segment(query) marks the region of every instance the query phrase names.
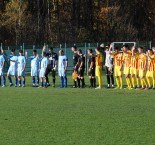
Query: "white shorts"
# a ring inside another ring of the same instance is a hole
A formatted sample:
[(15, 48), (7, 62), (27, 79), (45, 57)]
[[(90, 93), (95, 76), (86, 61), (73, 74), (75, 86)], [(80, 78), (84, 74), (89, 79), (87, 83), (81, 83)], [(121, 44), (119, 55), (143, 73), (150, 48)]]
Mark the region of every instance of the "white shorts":
[(8, 72), (7, 71), (8, 75), (15, 76), (17, 75), (17, 68), (13, 67), (9, 67)]
[(41, 69), (39, 73), (39, 77), (43, 78), (44, 76), (45, 78), (45, 69)]
[(4, 73), (0, 67), (0, 76), (3, 76), (4, 74)]
[(61, 77), (61, 76), (65, 77), (66, 76), (66, 72), (64, 72), (64, 68), (59, 68), (58, 71), (59, 76)]
[(38, 68), (31, 68), (31, 76), (39, 76), (39, 73)]
[(17, 72), (17, 76), (25, 76), (25, 71), (21, 71), (23, 70), (20, 68), (18, 68)]

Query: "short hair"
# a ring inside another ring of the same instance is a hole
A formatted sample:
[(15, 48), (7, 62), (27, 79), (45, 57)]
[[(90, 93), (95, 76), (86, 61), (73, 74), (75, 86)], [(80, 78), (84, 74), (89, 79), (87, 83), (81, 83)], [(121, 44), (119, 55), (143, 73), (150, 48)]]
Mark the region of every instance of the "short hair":
[(129, 48), (129, 45), (128, 44), (124, 44), (123, 47), (128, 48)]
[(48, 48), (51, 50), (53, 50), (53, 47)]
[(92, 49), (88, 49), (89, 52), (92, 53), (93, 53), (93, 50)]
[(34, 53), (37, 53), (37, 50), (33, 50)]
[(147, 50), (153, 52), (153, 50), (151, 49), (149, 49)]
[(119, 50), (119, 47), (117, 46), (113, 49), (115, 50)]
[(143, 50), (144, 49), (141, 45), (139, 48)]
[(80, 49), (78, 49), (78, 52), (82, 53), (82, 50)]
[(72, 49), (73, 47), (76, 51), (77, 47), (76, 46), (72, 46)]
[(12, 50), (11, 48), (11, 52), (15, 52), (15, 51), (14, 47)]
[(47, 54), (44, 50), (43, 55), (44, 56), (48, 55)]
[(101, 47), (96, 47), (97, 52), (98, 51), (101, 51)]
[(19, 53), (23, 53), (23, 50), (19, 50)]
[(61, 50), (61, 53), (65, 53), (64, 52), (61, 48), (60, 52)]

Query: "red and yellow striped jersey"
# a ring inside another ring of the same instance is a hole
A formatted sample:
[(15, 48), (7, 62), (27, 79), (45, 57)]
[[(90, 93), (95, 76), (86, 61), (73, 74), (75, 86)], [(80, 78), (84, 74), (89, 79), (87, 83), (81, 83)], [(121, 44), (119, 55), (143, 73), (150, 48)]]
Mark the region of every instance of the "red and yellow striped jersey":
[(96, 54), (96, 60), (95, 58), (96, 64), (96, 66), (102, 66), (103, 64), (103, 57), (101, 53), (97, 53), (99, 54)]
[[(148, 57), (148, 71), (154, 71), (155, 69), (155, 64), (154, 66), (155, 60), (155, 55), (151, 55), (153, 56)], [(151, 58), (150, 59), (150, 57), (151, 57)]]
[(132, 55), (131, 51), (127, 51), (129, 52), (123, 53), (123, 57), (124, 67), (130, 67), (131, 65), (131, 59)]
[(119, 52), (119, 53), (114, 52), (109, 55), (113, 56), (114, 60), (114, 66), (121, 66), (122, 65), (122, 61), (123, 53)]
[(138, 69), (138, 60), (139, 54), (137, 53), (135, 54), (133, 54), (135, 55), (131, 57), (131, 67), (137, 69)]
[(138, 61), (138, 69), (145, 69), (146, 68), (146, 64), (147, 58), (145, 53), (141, 53), (143, 54), (139, 54)]

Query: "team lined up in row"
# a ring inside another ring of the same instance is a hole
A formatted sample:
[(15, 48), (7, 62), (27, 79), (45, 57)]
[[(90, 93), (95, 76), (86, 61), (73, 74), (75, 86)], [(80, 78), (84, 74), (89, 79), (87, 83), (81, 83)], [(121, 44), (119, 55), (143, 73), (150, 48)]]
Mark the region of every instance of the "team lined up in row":
[[(122, 89), (123, 87), (123, 73), (125, 76), (127, 86), (126, 89), (140, 88), (141, 89), (155, 89), (155, 47), (152, 47), (152, 49), (148, 49), (145, 54), (143, 48), (144, 47), (139, 47), (137, 51), (134, 46), (130, 49), (128, 45), (123, 45), (120, 52), (118, 47), (114, 47), (114, 53), (112, 50), (112, 45), (107, 46), (105, 47), (101, 44), (100, 48), (95, 48), (96, 54), (94, 56), (91, 49), (88, 50), (88, 54), (90, 57), (88, 61), (89, 70), (90, 86), (91, 87), (96, 87), (96, 81), (95, 76), (97, 76), (99, 86), (95, 89), (101, 89), (102, 87), (102, 69), (104, 65), (105, 69), (105, 70), (107, 78), (107, 88), (114, 88), (114, 79), (113, 74), (114, 74), (116, 81), (116, 85), (117, 85), (115, 89)], [(74, 81), (75, 87), (79, 87), (80, 78), (80, 74), (79, 74), (76, 79), (78, 83), (78, 85), (76, 85), (76, 81)], [(72, 47), (74, 48), (72, 48), (76, 55), (76, 48)], [(75, 67), (76, 68), (76, 64), (77, 60), (76, 60), (74, 65)], [(80, 72), (78, 69), (74, 69), (78, 72)], [(110, 85), (110, 79), (112, 83), (111, 87)], [(76, 76), (75, 74), (74, 72), (74, 76)]]
[[(89, 68), (88, 73), (90, 81), (90, 87), (94, 87), (94, 88), (98, 89), (102, 88), (102, 69), (104, 65), (106, 69), (107, 83), (107, 88), (114, 87), (114, 80), (113, 73), (115, 76), (117, 87), (115, 88), (123, 89), (123, 81), (122, 76), (124, 72), (128, 89), (139, 88), (146, 89), (155, 88), (155, 58), (154, 51), (155, 51), (154, 47), (150, 49), (146, 53), (143, 53), (143, 48), (139, 47), (137, 52), (134, 46), (130, 51), (128, 45), (123, 45), (121, 53), (116, 46), (114, 52), (112, 52), (112, 45), (104, 47), (102, 45), (94, 50), (97, 52), (94, 56), (92, 49), (88, 49), (87, 53), (89, 57), (88, 62), (88, 66)], [(11, 87), (13, 85), (12, 81), (11, 76), (15, 76), (15, 86), (25, 86), (25, 75), (26, 59), (31, 60), (31, 70), (32, 82), (33, 86), (39, 86), (39, 76), (41, 83), (41, 87), (46, 87), (50, 85), (49, 83), (48, 74), (52, 71), (53, 83), (52, 87), (55, 87), (55, 80), (57, 65), (58, 63), (58, 73), (60, 77), (60, 83), (61, 81), (60, 88), (67, 87), (67, 74), (68, 60), (66, 56), (64, 55), (63, 50), (59, 50), (59, 56), (53, 52), (53, 48), (49, 48), (49, 52), (46, 54), (46, 46), (44, 46), (42, 52), (42, 56), (40, 59), (36, 50), (33, 50), (33, 56), (28, 57), (27, 51), (24, 56), (22, 50), (19, 50), (19, 56), (16, 56), (15, 49), (10, 50), (12, 54), (9, 56), (10, 64), (7, 74)], [(85, 67), (85, 56), (86, 55), (82, 54), (82, 49), (76, 50), (76, 46), (71, 48), (74, 54), (73, 57), (73, 70), (74, 88), (81, 87), (85, 87), (84, 75)], [(0, 75), (3, 79), (3, 88), (6, 84), (6, 81), (4, 73), (4, 68), (5, 58), (3, 54), (3, 48), (0, 51)], [(96, 75), (98, 82), (99, 86), (96, 88)], [(110, 86), (110, 78), (112, 82), (112, 86)], [(151, 85), (151, 77), (153, 83)], [(81, 86), (80, 81), (82, 84)]]
[[(144, 53), (143, 47), (139, 47), (137, 52), (134, 46), (129, 51), (129, 47), (128, 45), (124, 45), (122, 48), (122, 52), (119, 52), (117, 47), (116, 49), (115, 47), (115, 52), (111, 52), (111, 46), (109, 49), (109, 53), (114, 59), (114, 72), (116, 79), (117, 88), (123, 89), (122, 88), (123, 83), (122, 78), (122, 74), (124, 73), (126, 79), (127, 89), (137, 88), (146, 89), (155, 89), (155, 56), (154, 51), (155, 53), (155, 48), (149, 49)], [(135, 82), (136, 79), (136, 84)], [(152, 78), (152, 82), (151, 80)]]
[(11, 51), (11, 55), (8, 56), (10, 57), (5, 56), (3, 52), (3, 49), (0, 49), (0, 74), (1, 78), (0, 80), (0, 84), (2, 84), (1, 80), (3, 80), (3, 84), (2, 87), (5, 87), (6, 85), (6, 80), (4, 72), (5, 61), (6, 57), (10, 62), (10, 66), (7, 73), (8, 79), (10, 83), (9, 87), (13, 86), (12, 78), (10, 77), (14, 76), (15, 78), (15, 87), (19, 86), (20, 88), (21, 86), (24, 87), (25, 85), (25, 77), (26, 59), (31, 60), (31, 70), (32, 82), (33, 86), (39, 86), (39, 79), (40, 77), (41, 87), (45, 87), (49, 86), (49, 82), (48, 75), (52, 70), (53, 82), (53, 86), (55, 86), (55, 79), (57, 62), (58, 61), (58, 70), (60, 76), (63, 81), (63, 83), (61, 87), (67, 87), (67, 82), (66, 73), (65, 73), (68, 66), (68, 61), (67, 57), (63, 54), (63, 50), (60, 50), (59, 53), (59, 62), (58, 59), (58, 55), (57, 54), (53, 52), (53, 48), (49, 48), (49, 52), (47, 54), (46, 51), (46, 46), (44, 46), (42, 52), (42, 56), (40, 59), (39, 56), (36, 50), (33, 50), (33, 56), (28, 57), (28, 53), (26, 51), (24, 55), (22, 50), (19, 50), (19, 56), (16, 56), (15, 49), (12, 49)]

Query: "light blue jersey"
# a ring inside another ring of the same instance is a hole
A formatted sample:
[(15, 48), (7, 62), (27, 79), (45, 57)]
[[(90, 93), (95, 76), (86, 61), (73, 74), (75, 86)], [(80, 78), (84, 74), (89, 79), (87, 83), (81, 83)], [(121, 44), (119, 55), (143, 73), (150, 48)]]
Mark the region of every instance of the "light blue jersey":
[(45, 77), (45, 71), (47, 67), (48, 63), (48, 61), (49, 61), (47, 57), (44, 57), (41, 61), (41, 67), (39, 75), (39, 77)]
[(31, 60), (31, 68), (35, 67), (36, 68), (40, 67), (39, 66), (39, 58), (36, 56), (31, 56), (27, 58), (30, 60)]
[(39, 76), (39, 58), (35, 56), (31, 56), (27, 59), (31, 60), (31, 76)]
[(4, 71), (3, 70), (5, 69), (2, 70), (4, 62), (5, 62), (5, 59), (3, 55), (0, 55), (0, 76), (3, 76), (4, 75)]
[(66, 76), (66, 72), (64, 70), (67, 65), (67, 61), (68, 61), (67, 57), (65, 55), (63, 56), (59, 56), (58, 63), (58, 72), (60, 77), (63, 76), (63, 77)]
[(8, 75), (15, 76), (17, 75), (17, 63), (18, 57), (16, 56), (11, 55), (13, 56), (11, 56), (10, 54), (10, 66), (8, 70)]
[(25, 65), (26, 64), (26, 60), (25, 56), (18, 56), (17, 65), (18, 63), (18, 70), (17, 75), (20, 76), (25, 76), (24, 64)]

